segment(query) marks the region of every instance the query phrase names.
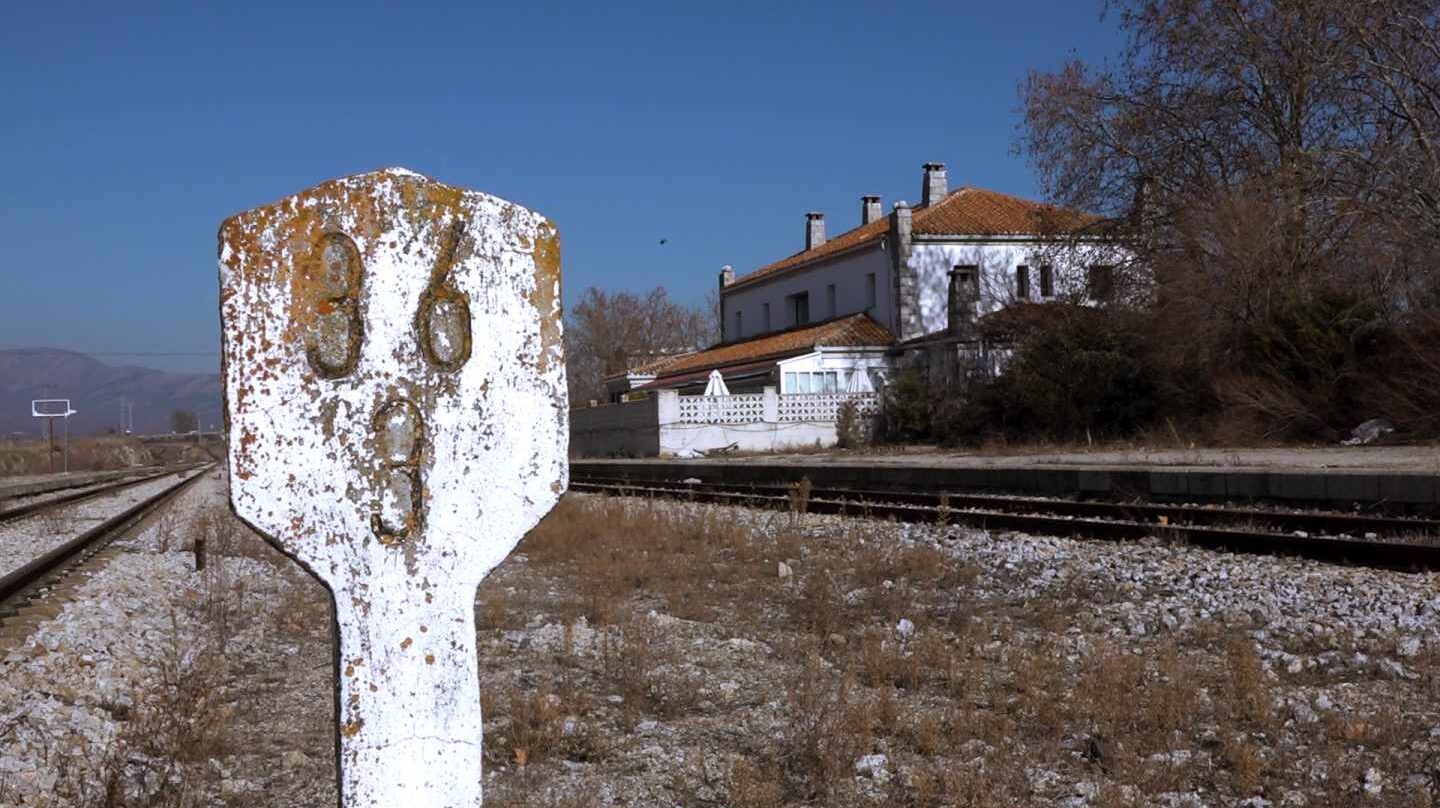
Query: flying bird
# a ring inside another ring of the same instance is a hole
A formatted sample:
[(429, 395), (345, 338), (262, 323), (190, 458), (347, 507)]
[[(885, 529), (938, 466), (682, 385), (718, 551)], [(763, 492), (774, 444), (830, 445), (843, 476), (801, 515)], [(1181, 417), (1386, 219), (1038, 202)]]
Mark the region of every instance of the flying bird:
[(659, 245), (664, 245), (668, 243), (668, 239), (663, 238), (659, 240)]

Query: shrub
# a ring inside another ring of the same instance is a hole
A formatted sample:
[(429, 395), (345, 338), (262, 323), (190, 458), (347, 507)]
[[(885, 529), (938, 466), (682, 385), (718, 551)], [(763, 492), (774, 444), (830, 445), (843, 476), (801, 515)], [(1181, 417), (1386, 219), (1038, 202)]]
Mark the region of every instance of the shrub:
[(862, 414), (854, 401), (846, 401), (837, 408), (836, 425), (837, 447), (844, 449), (860, 449), (869, 444), (871, 428), (867, 418)]
[(918, 442), (931, 437), (932, 428), (930, 408), (930, 391), (923, 372), (919, 368), (911, 366), (900, 371), (882, 389), (879, 413), (877, 419), (877, 434), (883, 440), (890, 442)]

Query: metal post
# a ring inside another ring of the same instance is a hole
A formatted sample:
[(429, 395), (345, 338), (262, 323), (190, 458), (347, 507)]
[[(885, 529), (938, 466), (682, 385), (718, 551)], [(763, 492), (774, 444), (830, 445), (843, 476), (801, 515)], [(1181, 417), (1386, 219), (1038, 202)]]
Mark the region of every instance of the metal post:
[(47, 418), (48, 436), (48, 449), (47, 454), (49, 461), (49, 473), (55, 473), (54, 453), (53, 418)]

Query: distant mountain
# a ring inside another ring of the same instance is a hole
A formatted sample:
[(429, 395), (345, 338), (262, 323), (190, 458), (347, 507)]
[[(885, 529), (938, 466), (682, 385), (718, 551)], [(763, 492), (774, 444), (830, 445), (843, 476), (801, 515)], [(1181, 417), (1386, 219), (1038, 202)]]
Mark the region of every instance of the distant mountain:
[(142, 434), (170, 432), (170, 411), (180, 409), (196, 412), (205, 430), (221, 423), (221, 388), (218, 374), (171, 372), (136, 366), (112, 366), (78, 352), (46, 348), (30, 348), (0, 351), (0, 436), (20, 432), (35, 435), (43, 428), (42, 420), (31, 417), (31, 400), (42, 398), (68, 398), (77, 414), (70, 419), (71, 435), (92, 435), (106, 432), (119, 425), (122, 397), (132, 401), (135, 432)]

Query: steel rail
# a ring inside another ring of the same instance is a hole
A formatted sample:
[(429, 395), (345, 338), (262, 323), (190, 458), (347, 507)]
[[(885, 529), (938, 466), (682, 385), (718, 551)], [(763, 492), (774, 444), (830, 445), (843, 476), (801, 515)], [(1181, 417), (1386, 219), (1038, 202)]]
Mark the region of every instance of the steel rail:
[[(793, 487), (782, 492), (739, 486), (668, 484), (660, 486), (630, 482), (616, 483), (581, 479), (570, 482), (572, 491), (632, 496), (663, 496), (691, 501), (757, 507), (802, 508), (805, 512), (897, 520), (901, 522), (959, 524), (977, 528), (1122, 541), (1153, 537), (1209, 549), (1240, 553), (1302, 557), (1321, 561), (1407, 571), (1440, 570), (1440, 546), (1342, 537), (1320, 537), (1235, 528), (1091, 518), (992, 509), (941, 507), (896, 501), (887, 492), (873, 492), (875, 499), (826, 498), (820, 490), (811, 490), (802, 502)], [(1041, 509), (1038, 501), (1031, 510)]]
[[(854, 502), (889, 502), (931, 507), (970, 508), (1025, 514), (1038, 512), (1062, 516), (1123, 520), (1163, 525), (1232, 526), (1344, 536), (1440, 536), (1440, 521), (1434, 520), (1323, 512), (1206, 507), (1142, 502), (1123, 502), (1083, 501), (1038, 497), (956, 493), (814, 488), (809, 491), (809, 497), (848, 500)], [(730, 485), (710, 483), (689, 484), (675, 481), (632, 481), (621, 478), (586, 477), (578, 478), (578, 482), (665, 488), (681, 491), (708, 490), (746, 490), (783, 496), (796, 490), (795, 485)]]
[(118, 491), (158, 479), (167, 475), (190, 470), (197, 467), (194, 463), (187, 466), (146, 473), (138, 477), (127, 477), (120, 480), (96, 484), (98, 487), (63, 495), (56, 497), (0, 510), (0, 524), (64, 505), (71, 504)]
[(113, 539), (152, 512), (165, 504), (202, 477), (213, 464), (209, 464), (195, 473), (92, 527), (71, 540), (46, 552), (24, 565), (0, 577), (0, 604), (6, 604), (28, 591), (62, 567), (88, 551), (98, 551)]

